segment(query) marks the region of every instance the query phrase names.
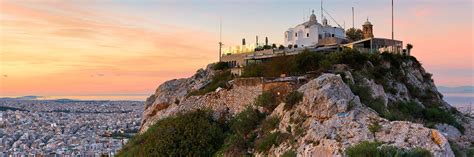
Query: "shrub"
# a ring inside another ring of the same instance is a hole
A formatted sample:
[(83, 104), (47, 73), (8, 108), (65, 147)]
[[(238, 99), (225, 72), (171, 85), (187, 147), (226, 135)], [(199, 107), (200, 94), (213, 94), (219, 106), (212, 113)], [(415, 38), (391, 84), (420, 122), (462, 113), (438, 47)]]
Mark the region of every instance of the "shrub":
[(292, 63), (293, 68), (292, 66), (293, 71), (302, 72), (314, 71), (318, 69), (318, 65), (319, 63), (323, 58), (322, 54), (318, 53), (311, 52), (308, 50), (304, 50), (303, 52), (295, 56), (295, 59), (293, 65)]
[(188, 96), (199, 95), (203, 95), (207, 93), (215, 91), (218, 87), (224, 88), (227, 86), (227, 82), (233, 79), (233, 77), (230, 71), (226, 70), (227, 71), (218, 72), (214, 75), (211, 82), (203, 88), (199, 90), (193, 91), (188, 94)]
[(295, 151), (293, 150), (289, 150), (287, 151), (283, 154), (282, 155), (281, 157), (297, 157), (297, 155)]
[(430, 153), (428, 150), (420, 148), (415, 148), (410, 150), (405, 152), (406, 153), (401, 153), (404, 154), (400, 156), (409, 157), (432, 157), (431, 151)]
[(220, 146), (224, 138), (224, 133), (217, 122), (213, 120), (211, 112), (199, 110), (198, 111), (181, 114), (175, 117), (171, 117), (160, 120), (153, 125), (144, 134), (138, 134), (129, 141), (122, 149), (117, 156), (208, 156), (213, 154)]
[(347, 156), (352, 157), (378, 157), (379, 151), (377, 148), (382, 143), (374, 142), (370, 142), (364, 141), (360, 143), (347, 148), (346, 152)]
[(456, 119), (451, 113), (444, 110), (438, 107), (429, 107), (431, 108), (426, 108), (423, 112), (424, 120), (425, 118), (428, 122), (441, 123), (445, 123), (453, 126), (460, 130), (463, 134), (464, 130), (464, 128)]
[(229, 68), (229, 66), (227, 62), (219, 62), (215, 64), (214, 64), (212, 68), (214, 70), (225, 70)]
[(292, 109), (294, 105), (301, 101), (302, 101), (303, 97), (303, 94), (297, 91), (294, 91), (292, 92), (285, 97), (285, 104), (284, 109), (287, 110)]
[(266, 91), (257, 97), (255, 102), (256, 104), (256, 106), (260, 106), (265, 108), (267, 111), (272, 112), (277, 106), (277, 102), (276, 95), (273, 93), (269, 91)]
[(228, 125), (230, 129), (228, 130), (226, 139), (224, 140), (225, 142), (219, 150), (215, 154), (215, 156), (245, 156), (248, 148), (254, 145), (254, 141), (256, 137), (256, 133), (254, 131), (258, 126), (264, 117), (264, 115), (259, 112), (251, 107), (247, 107), (244, 111), (241, 112), (231, 119)]
[(230, 122), (230, 127), (231, 131), (233, 134), (237, 134), (245, 136), (247, 135), (258, 126), (263, 116), (261, 113), (254, 109), (248, 106), (245, 110), (235, 116)]
[(271, 149), (272, 146), (277, 146), (286, 139), (288, 135), (279, 132), (275, 132), (264, 136), (256, 141), (256, 145), (255, 149), (259, 152), (266, 152)]
[(474, 148), (471, 148), (467, 150), (467, 156), (471, 157), (474, 156)]
[(286, 48), (282, 45), (281, 45), (277, 48), (280, 50), (284, 50)]
[(432, 157), (432, 155), (428, 150), (420, 148), (416, 148), (408, 150), (403, 149), (392, 146), (382, 146), (382, 143), (378, 142), (370, 142), (364, 141), (346, 149), (346, 155), (349, 157)]
[(269, 132), (277, 128), (280, 122), (279, 118), (272, 116), (273, 117), (268, 117), (264, 120), (262, 122), (261, 126), (262, 132), (267, 133), (265, 132)]
[(388, 106), (388, 113), (385, 114), (384, 117), (392, 121), (398, 120), (409, 121), (414, 121), (417, 119), (423, 118), (423, 115), (421, 114), (424, 110), (421, 105), (415, 102), (411, 101), (412, 102), (396, 102)]
[(272, 49), (272, 46), (270, 45), (265, 45), (264, 44), (263, 49)]
[(264, 75), (264, 73), (265, 69), (263, 65), (259, 64), (250, 64), (248, 65), (244, 68), (242, 75), (240, 76), (243, 77), (263, 77)]
[(432, 105), (432, 107), (422, 108), (422, 106), (415, 102), (395, 102), (397, 103), (389, 104), (388, 111), (383, 114), (383, 117), (389, 120), (393, 121), (397, 120), (406, 121), (410, 121), (414, 122), (420, 119), (425, 122), (425, 126), (432, 127), (437, 123), (443, 123), (451, 125), (457, 128), (459, 131), (464, 132), (464, 128), (457, 120), (452, 114), (456, 114), (449, 111), (446, 111), (438, 107), (440, 105)]
[(384, 102), (381, 98), (375, 98), (377, 99), (373, 99), (366, 105), (371, 108), (381, 115), (382, 115), (386, 112), (386, 108)]

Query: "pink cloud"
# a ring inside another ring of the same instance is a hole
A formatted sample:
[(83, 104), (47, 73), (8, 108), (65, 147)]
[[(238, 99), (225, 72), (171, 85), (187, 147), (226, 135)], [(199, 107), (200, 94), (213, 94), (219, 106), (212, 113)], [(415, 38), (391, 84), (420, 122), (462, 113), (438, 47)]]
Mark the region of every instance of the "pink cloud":
[[(204, 32), (182, 27), (174, 27), (170, 25), (156, 25), (156, 29), (137, 26), (108, 19), (115, 13), (106, 13), (83, 11), (79, 8), (75, 8), (67, 5), (59, 4), (50, 7), (66, 13), (57, 14), (57, 10), (53, 11), (49, 9), (32, 7), (1, 1), (1, 14), (10, 18), (1, 18), (0, 23), (2, 27), (2, 46), (20, 48), (11, 50), (3, 56), (5, 68), (16, 69), (21, 72), (18, 66), (36, 68), (40, 71), (52, 67), (63, 70), (43, 74), (39, 73), (30, 76), (25, 72), (21, 73), (22, 76), (12, 74), (7, 77), (0, 78), (1, 84), (0, 95), (47, 94), (68, 93), (75, 94), (86, 93), (90, 94), (131, 93), (143, 93), (152, 92), (158, 84), (166, 80), (179, 77), (190, 76), (197, 68), (202, 67), (215, 60), (215, 35)], [(35, 51), (35, 53), (16, 51), (21, 50), (21, 45)], [(99, 73), (105, 75), (102, 77), (89, 77)], [(57, 48), (60, 52), (50, 52)], [(44, 49), (45, 45), (52, 49)]]

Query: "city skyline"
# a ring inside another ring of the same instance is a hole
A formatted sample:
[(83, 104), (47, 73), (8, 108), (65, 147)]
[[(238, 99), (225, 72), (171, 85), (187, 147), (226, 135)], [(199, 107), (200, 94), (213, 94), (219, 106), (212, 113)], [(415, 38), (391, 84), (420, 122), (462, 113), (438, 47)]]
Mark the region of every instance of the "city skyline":
[[(311, 10), (314, 9), (318, 20), (321, 20), (319, 15), (320, 1), (299, 0), (290, 2), (278, 0), (242, 1), (233, 0), (225, 1), (132, 1), (128, 0), (114, 1), (103, 0), (99, 1), (78, 0), (65, 2), (52, 0), (38, 1), (18, 1), (0, 0), (1, 60), (0, 95), (61, 95), (146, 94), (153, 93), (156, 86), (169, 79), (188, 77), (208, 63), (217, 61), (218, 55), (219, 27), (219, 19), (223, 18), (223, 43), (227, 46), (239, 44), (242, 38), (246, 38), (248, 43), (252, 43), (256, 35), (269, 38), (271, 43), (283, 44), (283, 31), (308, 19)], [(416, 1), (400, 0), (395, 2), (395, 38), (414, 45), (412, 53), (425, 67), (433, 75), (436, 85), (453, 86), (473, 85), (473, 37), (472, 0), (439, 1), (414, 0)], [(325, 9), (343, 26), (344, 22), (346, 29), (352, 26), (351, 7), (356, 9), (355, 27), (360, 28), (367, 18), (374, 24), (374, 33), (376, 37), (391, 38), (390, 0), (380, 1), (371, 0), (351, 1), (335, 0), (324, 2)], [(330, 24), (335, 25), (334, 21), (330, 20)]]

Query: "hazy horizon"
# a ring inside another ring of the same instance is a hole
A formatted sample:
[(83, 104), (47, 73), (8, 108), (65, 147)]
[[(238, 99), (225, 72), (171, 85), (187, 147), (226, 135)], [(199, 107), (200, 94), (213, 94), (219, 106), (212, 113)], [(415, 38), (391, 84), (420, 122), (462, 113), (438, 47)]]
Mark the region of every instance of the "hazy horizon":
[[(84, 100), (99, 100), (122, 101), (145, 101), (152, 93), (148, 94), (129, 94), (113, 95), (109, 94), (97, 95), (9, 95), (11, 96), (0, 95), (0, 98), (15, 98), (27, 96), (37, 96), (42, 97), (37, 100), (52, 100), (61, 99)], [(451, 105), (457, 106), (464, 105), (471, 105), (474, 101), (474, 92), (471, 91), (467, 92), (445, 91), (439, 90), (439, 92), (443, 94), (444, 98), (443, 99)], [(464, 86), (459, 88), (467, 87), (474, 90), (474, 86)], [(450, 87), (453, 88), (455, 87)]]

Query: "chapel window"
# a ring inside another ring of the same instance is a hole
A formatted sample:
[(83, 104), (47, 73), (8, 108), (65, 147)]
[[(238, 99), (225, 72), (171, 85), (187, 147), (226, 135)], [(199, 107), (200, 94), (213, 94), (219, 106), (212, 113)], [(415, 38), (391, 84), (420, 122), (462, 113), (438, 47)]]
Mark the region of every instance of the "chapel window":
[(307, 33), (307, 37), (309, 37), (309, 33)]

